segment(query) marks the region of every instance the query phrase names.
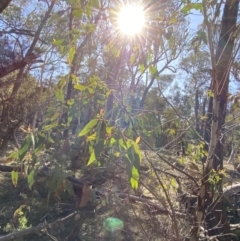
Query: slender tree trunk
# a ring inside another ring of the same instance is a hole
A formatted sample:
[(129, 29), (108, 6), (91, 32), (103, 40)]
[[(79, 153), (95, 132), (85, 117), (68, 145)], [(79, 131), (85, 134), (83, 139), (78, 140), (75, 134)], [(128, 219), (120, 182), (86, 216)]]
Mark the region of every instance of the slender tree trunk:
[(195, 96), (195, 115), (196, 123), (196, 127), (195, 127), (197, 132), (200, 133), (199, 120), (199, 113), (198, 115), (199, 107), (199, 91), (200, 90), (196, 89)]
[[(234, 35), (236, 28), (239, 0), (227, 0), (224, 7), (222, 19), (222, 25), (215, 58), (215, 65), (213, 71), (212, 78), (211, 91), (213, 92), (214, 96), (210, 98), (208, 112), (208, 123), (211, 123), (211, 132), (205, 131), (205, 140), (210, 143), (209, 146), (209, 151), (207, 161), (205, 167), (204, 176), (198, 198), (198, 203), (194, 226), (191, 232), (189, 241), (195, 241), (199, 240), (200, 228), (202, 224), (203, 220), (205, 220), (207, 231), (210, 236), (226, 233), (230, 231), (226, 213), (226, 206), (222, 197), (222, 180), (223, 176), (221, 176), (220, 172), (223, 168), (223, 128), (225, 120), (228, 94), (229, 78), (229, 74), (232, 63), (232, 59), (234, 47), (234, 43), (236, 36)], [(213, 183), (208, 181), (213, 169), (220, 178), (220, 181)], [(228, 240), (226, 236), (224, 240)]]

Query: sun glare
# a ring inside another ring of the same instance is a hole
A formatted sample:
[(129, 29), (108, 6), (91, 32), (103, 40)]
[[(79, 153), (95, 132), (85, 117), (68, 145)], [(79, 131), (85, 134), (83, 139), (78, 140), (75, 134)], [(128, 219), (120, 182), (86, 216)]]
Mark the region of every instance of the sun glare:
[(133, 5), (128, 5), (130, 6), (124, 6), (121, 10), (118, 16), (118, 22), (119, 28), (121, 32), (127, 35), (132, 35), (139, 34), (144, 26), (145, 18), (143, 9), (141, 7)]

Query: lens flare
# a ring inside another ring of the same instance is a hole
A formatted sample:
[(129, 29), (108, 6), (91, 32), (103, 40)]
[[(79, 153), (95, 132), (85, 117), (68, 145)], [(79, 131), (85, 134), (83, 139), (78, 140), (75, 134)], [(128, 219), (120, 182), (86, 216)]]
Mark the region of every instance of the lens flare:
[(144, 27), (145, 19), (144, 13), (143, 9), (139, 6), (131, 5), (127, 6), (123, 6), (118, 16), (118, 22), (119, 28), (121, 32), (127, 35), (132, 35), (139, 34), (143, 28)]

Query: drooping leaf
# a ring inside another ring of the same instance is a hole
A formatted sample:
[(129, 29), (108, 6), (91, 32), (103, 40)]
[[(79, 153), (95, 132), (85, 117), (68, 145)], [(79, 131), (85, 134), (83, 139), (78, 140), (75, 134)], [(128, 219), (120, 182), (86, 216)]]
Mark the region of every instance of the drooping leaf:
[(95, 155), (96, 157), (100, 156), (103, 151), (104, 147), (104, 140), (103, 139), (99, 140), (99, 141), (96, 145), (94, 149)]
[(18, 182), (18, 176), (19, 178), (18, 172), (14, 171), (11, 172), (11, 177), (13, 185), (16, 187)]
[(92, 129), (93, 131), (93, 128), (97, 125), (99, 120), (98, 119), (94, 119), (90, 121), (83, 129), (79, 134), (78, 136), (84, 136), (90, 132)]
[(32, 169), (30, 173), (29, 173), (27, 177), (28, 185), (29, 189), (32, 190), (32, 186), (34, 185), (35, 181), (34, 177), (35, 175), (35, 171), (37, 170), (33, 169)]
[(87, 164), (87, 166), (91, 165), (94, 161), (96, 161), (95, 153), (96, 152), (92, 151), (90, 158)]
[(209, 43), (207, 41), (207, 36), (205, 32), (201, 30), (199, 30), (198, 33), (199, 40), (204, 42), (205, 44)]
[(32, 144), (32, 140), (30, 135), (28, 135), (23, 144), (18, 153), (19, 157), (21, 160), (23, 159), (25, 155), (28, 151), (30, 148)]
[(75, 48), (73, 47), (72, 47), (69, 52), (68, 61), (69, 64), (71, 64), (73, 59), (76, 52)]
[(139, 65), (139, 66), (141, 74), (143, 74), (145, 70), (145, 66), (142, 64)]
[(130, 181), (132, 189), (137, 189), (138, 187), (138, 180), (137, 180), (133, 178), (131, 178)]

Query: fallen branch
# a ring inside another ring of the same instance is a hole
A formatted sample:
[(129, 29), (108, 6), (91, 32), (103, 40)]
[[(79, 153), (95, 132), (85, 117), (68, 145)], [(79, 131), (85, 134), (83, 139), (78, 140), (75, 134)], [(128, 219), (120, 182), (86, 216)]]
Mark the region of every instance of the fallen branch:
[(11, 233), (7, 235), (0, 237), (0, 241), (6, 241), (11, 240), (28, 235), (28, 234), (37, 233), (41, 232), (41, 231), (46, 229), (49, 228), (55, 228), (60, 223), (64, 222), (72, 217), (74, 217), (77, 213), (77, 211), (74, 212), (63, 218), (57, 220), (53, 222), (48, 224), (49, 223), (42, 223), (36, 226), (31, 228), (25, 229), (24, 230), (13, 233)]

